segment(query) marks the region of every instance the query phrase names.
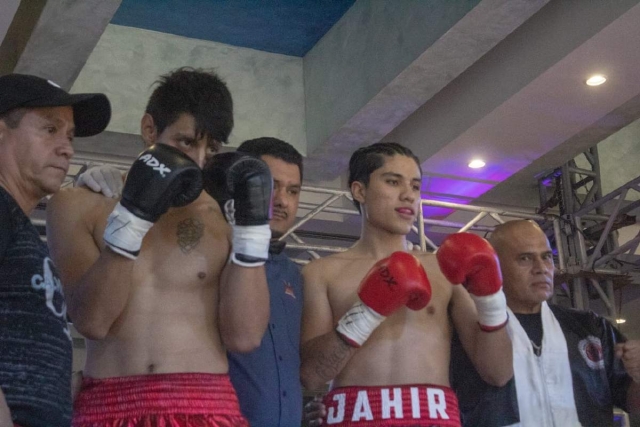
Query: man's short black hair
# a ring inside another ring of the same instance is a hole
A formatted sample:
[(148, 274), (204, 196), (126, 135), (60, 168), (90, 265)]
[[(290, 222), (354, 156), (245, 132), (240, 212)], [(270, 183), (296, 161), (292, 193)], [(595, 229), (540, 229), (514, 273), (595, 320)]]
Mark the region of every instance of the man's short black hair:
[(162, 133), (167, 127), (171, 125), (184, 113), (192, 115), (195, 120), (197, 137), (206, 137), (226, 144), (234, 124), (233, 115), (233, 104), (231, 95), (225, 83), (212, 71), (183, 67), (160, 77), (146, 107), (146, 113), (150, 114), (153, 118), (158, 134)]
[[(352, 183), (356, 181), (360, 182), (366, 186), (368, 186), (371, 174), (376, 170), (383, 166), (386, 160), (385, 157), (391, 157), (397, 155), (402, 155), (412, 158), (416, 163), (422, 176), (422, 171), (419, 159), (410, 149), (395, 142), (380, 142), (359, 148), (352, 154), (349, 164), (349, 175), (348, 184), (350, 189)], [(361, 212), (360, 203), (354, 199), (353, 202), (359, 212)]]
[(271, 137), (262, 137), (259, 138), (248, 140), (242, 143), (237, 150), (245, 152), (253, 155), (259, 157), (263, 155), (268, 155), (290, 164), (298, 165), (301, 181), (303, 176), (303, 160), (302, 156), (291, 144), (279, 139)]

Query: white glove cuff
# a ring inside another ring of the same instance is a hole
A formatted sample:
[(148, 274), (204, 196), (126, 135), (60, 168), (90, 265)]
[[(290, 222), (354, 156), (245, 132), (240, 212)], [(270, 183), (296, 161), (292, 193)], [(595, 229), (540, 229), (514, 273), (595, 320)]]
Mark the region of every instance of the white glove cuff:
[(340, 319), (336, 328), (337, 332), (344, 338), (354, 347), (361, 347), (373, 332), (387, 317), (379, 314), (359, 300)]
[(129, 211), (118, 202), (112, 212), (109, 216), (107, 226), (104, 233), (104, 242), (114, 251), (119, 254), (131, 259), (136, 259), (140, 251), (142, 240), (146, 234), (153, 225), (153, 223), (142, 219), (136, 216)]
[(485, 296), (477, 296), (470, 294), (471, 297), (475, 303), (477, 310), (479, 324), (486, 330), (494, 330), (506, 324), (508, 319), (506, 298), (504, 293), (501, 288), (499, 291), (493, 294)]
[[(254, 267), (262, 265), (268, 258), (269, 247), (271, 236), (271, 232), (269, 224), (254, 226), (244, 226), (232, 225), (233, 232), (232, 251), (231, 258), (232, 262), (238, 265), (248, 267)], [(256, 260), (251, 262), (239, 260), (236, 254), (245, 256)]]

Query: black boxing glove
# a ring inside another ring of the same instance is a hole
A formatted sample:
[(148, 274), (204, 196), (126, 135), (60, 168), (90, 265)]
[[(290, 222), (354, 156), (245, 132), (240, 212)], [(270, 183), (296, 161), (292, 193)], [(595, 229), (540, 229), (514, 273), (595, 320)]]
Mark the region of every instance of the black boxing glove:
[(130, 169), (122, 193), (122, 198), (110, 215), (104, 234), (104, 242), (115, 252), (131, 259), (137, 259), (143, 238), (158, 218), (171, 207), (181, 207), (193, 202), (201, 194), (203, 183), (201, 170), (196, 163), (178, 149), (164, 144), (156, 144), (141, 153)]
[(242, 266), (252, 267), (263, 265), (267, 259), (271, 233), (268, 222), (271, 218), (271, 204), (273, 181), (269, 168), (263, 161), (256, 157), (242, 152), (231, 152), (214, 155), (203, 170), (205, 189), (219, 204), (233, 230), (233, 246), (231, 256), (231, 261)]

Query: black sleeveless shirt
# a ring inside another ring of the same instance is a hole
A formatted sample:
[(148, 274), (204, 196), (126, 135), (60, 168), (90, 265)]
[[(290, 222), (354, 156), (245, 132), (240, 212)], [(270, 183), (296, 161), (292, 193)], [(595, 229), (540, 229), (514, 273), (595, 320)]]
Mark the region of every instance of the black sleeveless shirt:
[(70, 425), (72, 407), (70, 385), (71, 381), (72, 343), (66, 319), (66, 306), (59, 277), (49, 254), (47, 246), (42, 242), (36, 229), (12, 197), (0, 185), (0, 386), (10, 409), (14, 423), (27, 427), (54, 426), (66, 427)]

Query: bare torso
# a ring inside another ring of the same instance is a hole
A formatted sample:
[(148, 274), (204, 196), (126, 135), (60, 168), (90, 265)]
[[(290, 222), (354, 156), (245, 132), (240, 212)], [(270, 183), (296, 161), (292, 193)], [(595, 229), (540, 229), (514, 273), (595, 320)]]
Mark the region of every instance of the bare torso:
[[(183, 208), (171, 209), (158, 220), (144, 238), (140, 254), (134, 265), (129, 297), (126, 306), (109, 331), (105, 339), (97, 341), (87, 340), (87, 359), (85, 370), (87, 376), (98, 378), (158, 373), (189, 372), (226, 373), (228, 368), (225, 350), (219, 336), (217, 315), (219, 279), (229, 251), (229, 229), (215, 201), (204, 193), (193, 203)], [(117, 201), (92, 194), (82, 200), (93, 204), (94, 224), (92, 235), (101, 252), (105, 250), (102, 238), (108, 216)]]
[[(405, 307), (400, 309), (387, 318), (373, 333), (362, 347), (356, 352), (332, 383), (334, 387), (357, 385), (425, 384), (449, 385), (449, 372), (450, 344), (452, 329), (447, 310), (452, 294), (452, 287), (440, 272), (434, 255), (414, 252), (426, 270), (432, 287), (432, 299), (426, 308), (418, 311), (413, 311)], [(321, 271), (321, 280), (326, 287), (335, 325), (356, 300), (358, 287), (360, 281), (377, 260), (370, 257), (359, 256), (352, 250), (316, 261), (315, 267)]]

